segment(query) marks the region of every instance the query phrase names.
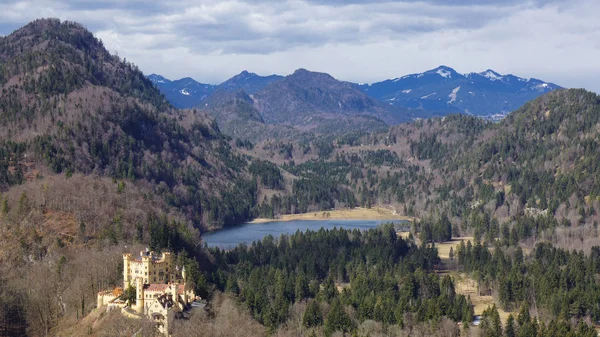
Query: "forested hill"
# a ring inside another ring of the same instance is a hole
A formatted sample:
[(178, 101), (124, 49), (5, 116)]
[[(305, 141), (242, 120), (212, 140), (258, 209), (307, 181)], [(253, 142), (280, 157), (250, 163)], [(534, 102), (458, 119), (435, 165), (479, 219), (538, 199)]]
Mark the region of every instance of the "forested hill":
[[(175, 110), (136, 66), (108, 53), (100, 41), (79, 24), (50, 19), (35, 21), (0, 39), (0, 272), (0, 316), (0, 334), (19, 335), (48, 335), (56, 326), (87, 313), (94, 305), (97, 291), (115, 285), (119, 277), (117, 246), (139, 244), (178, 250), (186, 247), (190, 253), (201, 256), (199, 231), (245, 221), (250, 218), (258, 190), (247, 169), (248, 163), (230, 147), (229, 142), (207, 115), (197, 112)], [(87, 271), (96, 276), (86, 280)]]
[[(597, 181), (599, 156), (598, 150), (599, 136), (600, 101), (597, 95), (583, 90), (571, 89), (551, 92), (527, 104), (500, 123), (494, 124), (470, 116), (454, 115), (395, 126), (386, 132), (371, 134), (357, 133), (311, 141), (310, 145), (300, 142), (271, 141), (257, 144), (254, 151), (260, 157), (274, 161), (286, 160), (283, 169), (302, 179), (297, 182), (320, 180), (322, 185), (346, 186), (353, 194), (357, 203), (363, 206), (379, 204), (389, 205), (404, 214), (421, 218), (438, 218), (445, 212), (455, 225), (466, 233), (476, 229), (475, 234), (485, 235), (489, 229), (489, 223), (477, 219), (495, 219), (491, 236), (500, 231), (500, 224), (506, 223), (508, 229), (520, 219), (533, 214), (550, 214), (555, 222), (533, 229), (529, 227), (519, 235), (525, 238), (540, 236), (547, 226), (589, 224), (600, 221), (597, 212), (600, 189)], [(322, 205), (334, 207), (338, 199), (334, 196), (321, 198)], [(276, 214), (281, 212), (280, 200), (269, 203)], [(557, 240), (550, 231), (546, 231), (547, 238)]]
[[(0, 98), (0, 185), (5, 189), (24, 182), (57, 175), (81, 174), (131, 182), (137, 187), (143, 187), (148, 200), (162, 200), (163, 212), (172, 209), (196, 227), (205, 228), (244, 221), (250, 217), (249, 209), (252, 205), (255, 186), (240, 182), (246, 180), (246, 161), (236, 154), (210, 118), (200, 112), (175, 110), (137, 67), (108, 53), (101, 42), (79, 24), (51, 19), (35, 21), (9, 35), (0, 39), (0, 83), (2, 87)], [(130, 229), (134, 224), (126, 223), (125, 230)]]

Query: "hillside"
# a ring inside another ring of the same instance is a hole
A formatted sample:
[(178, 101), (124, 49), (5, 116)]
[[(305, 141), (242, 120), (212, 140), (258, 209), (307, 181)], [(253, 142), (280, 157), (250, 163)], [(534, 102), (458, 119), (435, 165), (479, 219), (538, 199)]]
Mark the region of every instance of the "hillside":
[(197, 110), (205, 111), (214, 118), (223, 133), (235, 139), (252, 142), (260, 141), (270, 138), (281, 139), (298, 138), (303, 133), (292, 126), (280, 125), (266, 124), (261, 114), (254, 105), (253, 99), (242, 89), (235, 91), (230, 91), (219, 88), (203, 101)]
[(498, 119), (517, 109), (527, 102), (545, 93), (561, 88), (560, 86), (533, 78), (529, 79), (522, 78), (512, 75), (502, 75), (490, 69), (479, 73), (460, 74), (450, 67), (441, 66), (422, 73), (407, 75), (400, 77), (370, 84), (360, 84), (356, 86), (368, 95), (391, 105), (414, 110), (413, 113), (423, 117), (435, 115), (446, 115), (450, 113), (465, 113), (494, 119)]
[[(1, 109), (3, 125), (0, 134), (8, 151), (4, 153), (4, 160), (12, 160), (12, 165), (3, 166), (4, 178), (0, 183), (6, 185), (18, 179), (10, 176), (26, 174), (25, 168), (34, 165), (46, 166), (53, 174), (78, 172), (131, 180), (148, 182), (156, 188), (157, 196), (169, 200), (169, 204), (176, 207), (191, 207), (187, 216), (200, 227), (219, 226), (225, 222), (226, 212), (217, 211), (210, 214), (201, 210), (211, 210), (210, 199), (218, 198), (219, 193), (208, 195), (201, 192), (207, 188), (224, 192), (239, 177), (245, 163), (233, 153), (223, 135), (214, 127), (211, 119), (201, 113), (181, 112), (174, 109), (136, 67), (108, 54), (97, 39), (77, 24), (52, 20), (38, 20), (2, 39), (0, 53), (3, 59)], [(177, 192), (184, 187), (185, 193)]]
[[(109, 54), (98, 39), (77, 23), (45, 19), (34, 21), (0, 40), (0, 185), (2, 189), (0, 225), (0, 257), (3, 287), (0, 291), (0, 308), (16, 334), (46, 335), (63, 320), (86, 314), (94, 304), (96, 291), (116, 283), (119, 276), (118, 269), (104, 268), (85, 284), (82, 268), (99, 254), (79, 255), (93, 247), (100, 251), (112, 251), (123, 244), (144, 243), (152, 247), (188, 248), (189, 253), (201, 258), (199, 231), (245, 221), (250, 218), (258, 190), (247, 171), (247, 162), (230, 147), (229, 142), (207, 115), (197, 112), (175, 110), (146, 77), (135, 66)], [(67, 283), (79, 287), (77, 292), (68, 291)], [(19, 273), (28, 277), (26, 282), (20, 282)], [(46, 282), (35, 275), (44, 275)]]
[[(256, 156), (283, 164), (284, 170), (308, 181), (320, 180), (322, 186), (339, 185), (349, 188), (361, 206), (380, 204), (390, 205), (403, 215), (422, 217), (435, 217), (445, 212), (468, 233), (474, 230), (479, 235), (487, 235), (488, 228), (480, 227), (468, 215), (475, 213), (510, 224), (529, 214), (553, 214), (558, 224), (591, 225), (600, 219), (597, 214), (599, 188), (595, 178), (598, 173), (596, 144), (600, 135), (597, 128), (600, 105), (597, 95), (581, 90), (558, 90), (540, 97), (514, 112), (499, 124), (487, 123), (474, 117), (457, 115), (395, 126), (386, 132), (371, 134), (355, 133), (320, 142), (318, 147), (308, 149), (307, 155), (295, 150), (305, 148), (302, 143), (279, 143), (271, 141), (257, 144), (255, 148), (274, 149), (286, 147), (294, 151), (283, 152), (288, 158), (284, 162), (280, 151), (254, 151)], [(547, 239), (562, 240), (553, 234), (553, 229), (544, 234)], [(275, 213), (286, 213), (276, 204), (272, 204)], [(522, 236), (529, 238), (535, 233), (529, 228)], [(335, 207), (335, 197), (324, 203)], [(537, 228), (537, 236), (548, 228)], [(287, 165), (291, 158), (295, 165)], [(600, 243), (596, 237), (591, 241)]]

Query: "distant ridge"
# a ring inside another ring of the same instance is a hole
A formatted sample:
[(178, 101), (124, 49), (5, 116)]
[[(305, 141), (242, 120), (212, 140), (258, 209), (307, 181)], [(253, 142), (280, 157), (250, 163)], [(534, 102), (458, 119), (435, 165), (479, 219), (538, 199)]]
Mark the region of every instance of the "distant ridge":
[(508, 113), (519, 108), (525, 103), (545, 93), (561, 88), (555, 84), (532, 78), (526, 79), (509, 74), (503, 75), (490, 69), (477, 73), (460, 74), (450, 67), (442, 65), (436, 68), (420, 73), (408, 75), (370, 84), (357, 84), (358, 88), (370, 96), (389, 104), (415, 110), (415, 115), (444, 115), (457, 112), (492, 118), (502, 118)]
[[(410, 74), (370, 84), (351, 84), (370, 97), (385, 104), (397, 108), (390, 111), (410, 110), (410, 116), (425, 118), (437, 115), (446, 115), (452, 113), (463, 113), (493, 119), (500, 119), (529, 101), (545, 93), (562, 88), (558, 85), (533, 78), (527, 79), (510, 74), (504, 75), (491, 69), (480, 72), (461, 74), (450, 67), (443, 65), (421, 73)], [(188, 108), (196, 106), (217, 88), (231, 92), (243, 90), (250, 95), (258, 94), (263, 88), (288, 78), (278, 75), (261, 76), (246, 70), (217, 86), (200, 83), (189, 78), (171, 81), (159, 75), (152, 74), (149, 77), (173, 105), (180, 108)], [(315, 76), (311, 81), (323, 80), (325, 84), (334, 77), (321, 72), (322, 76)], [(397, 120), (393, 111), (391, 115), (380, 117), (389, 123)], [(308, 70), (298, 69), (301, 73)], [(314, 101), (316, 105), (323, 103)]]
[(189, 77), (184, 78), (172, 81), (160, 75), (154, 74), (147, 76), (165, 96), (172, 105), (178, 108), (190, 108), (196, 106), (204, 99), (214, 91), (217, 86), (215, 85), (201, 83)]

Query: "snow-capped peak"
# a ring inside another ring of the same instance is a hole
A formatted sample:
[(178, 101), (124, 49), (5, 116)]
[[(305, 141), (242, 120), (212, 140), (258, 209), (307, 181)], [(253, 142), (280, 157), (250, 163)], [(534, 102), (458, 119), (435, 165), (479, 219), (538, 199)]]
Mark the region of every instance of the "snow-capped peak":
[(425, 73), (429, 74), (434, 73), (444, 78), (452, 78), (452, 74), (456, 72), (451, 68), (443, 65), (427, 72)]
[(452, 78), (451, 73), (451, 72), (445, 69), (441, 68), (437, 70), (436, 73), (445, 78)]
[(489, 79), (493, 81), (500, 80), (502, 80), (504, 77), (498, 73), (490, 69), (489, 69), (484, 72), (478, 74)]
[(156, 83), (164, 83), (171, 82), (162, 76), (154, 74), (152, 74), (148, 76), (148, 80), (149, 78), (151, 82)]
[(539, 84), (538, 84), (533, 87), (534, 90), (545, 90), (549, 88), (549, 84), (544, 82), (543, 82)]

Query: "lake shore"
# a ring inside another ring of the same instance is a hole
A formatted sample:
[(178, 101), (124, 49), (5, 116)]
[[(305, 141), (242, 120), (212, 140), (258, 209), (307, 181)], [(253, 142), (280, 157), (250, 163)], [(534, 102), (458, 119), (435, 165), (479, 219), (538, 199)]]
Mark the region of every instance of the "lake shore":
[(308, 220), (406, 220), (411, 221), (412, 217), (398, 215), (392, 210), (380, 207), (374, 207), (369, 209), (365, 208), (344, 209), (295, 214), (286, 214), (277, 219), (261, 218), (255, 219), (249, 223), (263, 223), (279, 221)]

